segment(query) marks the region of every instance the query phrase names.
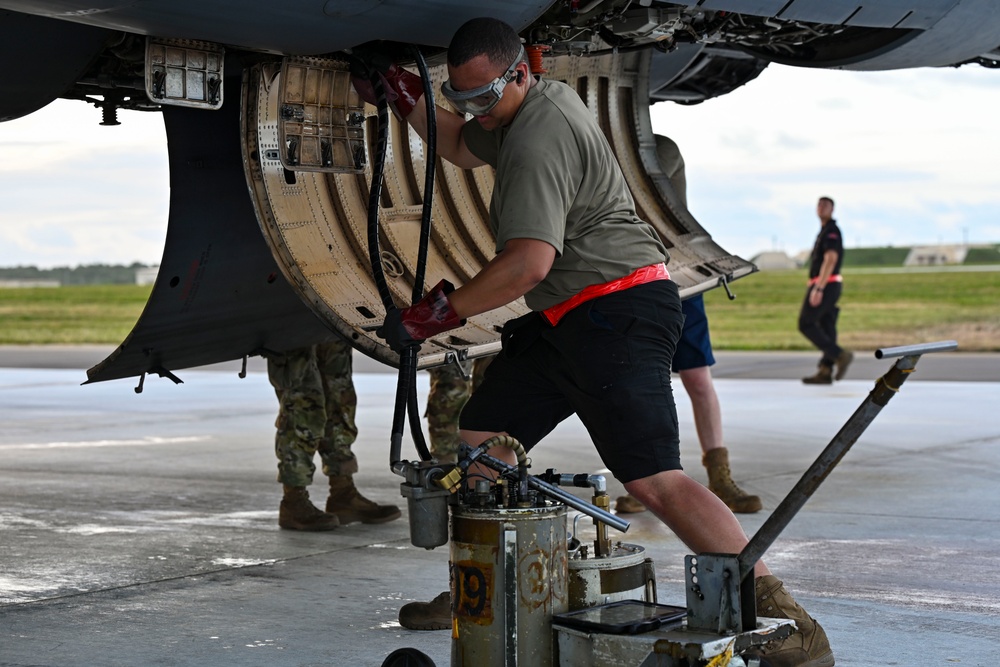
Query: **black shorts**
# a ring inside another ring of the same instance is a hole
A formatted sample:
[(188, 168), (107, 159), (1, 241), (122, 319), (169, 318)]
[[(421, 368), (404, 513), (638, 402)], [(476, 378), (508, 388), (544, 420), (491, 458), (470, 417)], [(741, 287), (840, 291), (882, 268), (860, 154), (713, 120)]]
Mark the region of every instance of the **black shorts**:
[(554, 328), (536, 312), (506, 323), (502, 334), (503, 348), (488, 369), (482, 385), (474, 392), (459, 418), (462, 429), (490, 432), (507, 432), (529, 450), (569, 415), (578, 414), (594, 442), (606, 467), (623, 483), (668, 470), (680, 470), (677, 418), (670, 382), (671, 363), (683, 321), (677, 287), (671, 280), (648, 283), (588, 301), (568, 313)]
[(672, 368), (675, 372), (714, 365), (715, 361), (711, 344), (707, 317), (705, 312), (703, 295), (699, 294), (683, 301), (682, 310), (685, 318), (682, 333), (672, 363)]

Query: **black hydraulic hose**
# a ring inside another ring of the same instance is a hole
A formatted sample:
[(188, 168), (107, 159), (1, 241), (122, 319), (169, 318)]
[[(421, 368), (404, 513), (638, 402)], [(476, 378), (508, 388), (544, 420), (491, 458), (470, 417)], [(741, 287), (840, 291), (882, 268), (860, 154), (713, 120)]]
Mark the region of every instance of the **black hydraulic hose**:
[(396, 307), (386, 282), (379, 250), (379, 205), (384, 175), (384, 165), (388, 139), (388, 104), (381, 78), (373, 70), (370, 78), (376, 98), (377, 112), (377, 132), (368, 205), (368, 247), (373, 279), (384, 307), (388, 310)]
[(433, 94), (433, 88), (426, 62), (419, 48), (411, 47), (417, 62), (418, 69), (424, 85), (424, 96), (427, 121), (427, 154), (421, 224), (418, 255), (412, 298), (414, 303), (422, 299), (431, 227), (431, 219), (436, 157), (436, 107)]
[[(432, 83), (426, 62), (419, 48), (413, 45), (412, 49), (424, 87), (424, 97), (427, 120), (427, 151), (424, 188), (421, 223), (416, 267), (412, 293), (412, 302), (417, 303), (423, 295), (431, 228), (435, 166), (436, 162), (436, 106), (434, 100)], [(411, 434), (416, 449), (421, 460), (430, 460), (431, 456), (422, 430), (420, 409), (417, 401), (416, 374), (417, 355), (413, 353), (412, 358), (412, 369), (409, 374), (411, 381), (409, 389), (408, 411)]]
[[(368, 247), (373, 279), (387, 313), (396, 307), (386, 281), (379, 251), (379, 205), (384, 175), (384, 167), (388, 138), (388, 103), (381, 79), (377, 72), (371, 69), (369, 78), (376, 98), (377, 116), (377, 130), (368, 206)], [(390, 467), (400, 460), (402, 438), (406, 409), (408, 391), (411, 381), (408, 365), (404, 363), (406, 355), (406, 350), (400, 357), (401, 361), (397, 383), (395, 402), (390, 440)]]
[(421, 417), (416, 384), (417, 373), (416, 372), (417, 356), (414, 349), (412, 365), (413, 367), (412, 372), (408, 372), (408, 376), (410, 380), (408, 391), (407, 412), (409, 420), (411, 436), (418, 454), (421, 460), (426, 461), (431, 460), (431, 455), (428, 449), (421, 424)]
[(430, 456), (420, 423), (419, 407), (417, 403), (416, 378), (417, 372), (417, 346), (409, 346), (402, 351), (400, 355), (399, 375), (397, 385), (397, 393), (393, 419), (393, 445), (397, 448), (394, 455), (389, 462), (391, 467), (401, 459), (401, 443), (403, 428), (403, 424), (408, 414), (411, 434), (416, 449), (421, 460), (429, 460)]
[[(376, 99), (378, 123), (368, 207), (368, 246), (373, 278), (386, 311), (396, 307), (386, 281), (380, 252), (378, 211), (384, 177), (384, 168), (388, 139), (388, 103), (381, 77), (373, 70), (369, 70), (369, 77)], [(401, 351), (390, 442), (390, 469), (401, 459), (401, 449), (404, 421), (409, 412), (411, 432), (418, 454), (422, 460), (429, 460), (430, 456), (420, 423), (421, 419), (416, 390), (417, 346), (410, 346)], [(412, 295), (412, 303), (419, 301), (422, 296), (429, 242), (436, 139), (436, 117), (429, 74), (422, 53), (414, 47), (424, 84), (425, 100), (428, 107), (428, 138), (430, 143), (420, 241), (418, 252), (416, 275)]]

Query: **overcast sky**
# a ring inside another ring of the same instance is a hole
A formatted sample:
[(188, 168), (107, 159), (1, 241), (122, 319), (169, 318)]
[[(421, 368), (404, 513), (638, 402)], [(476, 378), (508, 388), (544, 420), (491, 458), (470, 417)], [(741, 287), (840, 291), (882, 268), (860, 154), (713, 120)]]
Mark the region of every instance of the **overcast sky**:
[(1000, 102), (1000, 71), (975, 66), (868, 73), (803, 69), (771, 65), (755, 80), (730, 94), (691, 107), (662, 102), (652, 107), (653, 130), (673, 137), (685, 155), (689, 206), (695, 216), (723, 248), (747, 258), (762, 250), (780, 249), (792, 254), (811, 248), (819, 224), (814, 210), (819, 196), (831, 196), (836, 202), (835, 214), (848, 247), (1000, 241), (1000, 124), (996, 121)]
[[(1000, 241), (1000, 129), (996, 120), (1000, 102), (1000, 72), (975, 66), (873, 73), (808, 70), (771, 65), (759, 77), (734, 93), (691, 107), (662, 102), (652, 108), (654, 130), (671, 136), (680, 145), (687, 164), (688, 200), (695, 217), (728, 251), (749, 258), (763, 250), (782, 249), (793, 255), (810, 246), (817, 230), (815, 202), (821, 194), (833, 197), (847, 247)], [(46, 267), (96, 263), (159, 263), (166, 232), (168, 185), (165, 136), (159, 114), (122, 112), (120, 127), (100, 127), (100, 111), (81, 102), (59, 101), (28, 117), (0, 124), (0, 266), (31, 265)]]

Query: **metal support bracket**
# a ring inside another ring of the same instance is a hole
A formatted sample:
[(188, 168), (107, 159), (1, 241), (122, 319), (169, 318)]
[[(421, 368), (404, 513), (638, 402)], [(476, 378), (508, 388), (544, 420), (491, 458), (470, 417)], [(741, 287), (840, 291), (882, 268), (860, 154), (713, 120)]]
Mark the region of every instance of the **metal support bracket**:
[(147, 373), (155, 373), (159, 376), (168, 378), (176, 384), (181, 384), (184, 382), (171, 372), (161, 366), (154, 366), (141, 374), (138, 385), (133, 389), (136, 394), (142, 393), (145, 379)]
[(459, 371), (463, 379), (467, 381), (472, 380), (472, 375), (471, 366), (467, 364), (468, 354), (468, 349), (462, 349), (458, 350), (452, 350), (445, 353), (445, 364), (453, 364)]
[(718, 283), (725, 291), (729, 300), (735, 300), (736, 296), (731, 290), (729, 286), (729, 282), (733, 279), (731, 274), (724, 274), (719, 276)]
[[(688, 610), (687, 625), (688, 629), (708, 632), (720, 635), (731, 635), (756, 626), (752, 592), (748, 601), (741, 595), (740, 571), (738, 557), (731, 554), (700, 554), (685, 556), (686, 605)], [(744, 608), (748, 602), (754, 618), (744, 619)]]

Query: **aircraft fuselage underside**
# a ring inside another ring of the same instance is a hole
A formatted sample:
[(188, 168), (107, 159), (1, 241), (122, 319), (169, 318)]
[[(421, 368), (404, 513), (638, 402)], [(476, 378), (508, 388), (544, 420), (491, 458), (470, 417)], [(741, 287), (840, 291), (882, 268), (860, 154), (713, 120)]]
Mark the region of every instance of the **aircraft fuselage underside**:
[[(167, 246), (150, 302), (129, 338), (109, 359), (89, 371), (90, 382), (155, 372), (297, 347), (339, 333), (367, 355), (394, 366), (399, 358), (373, 333), (385, 315), (369, 262), (367, 216), (376, 120), (373, 107), (366, 107), (366, 157), (363, 174), (289, 170), (280, 159), (280, 68), (266, 63), (245, 70), (243, 80), (241, 134), (229, 125), (212, 130), (185, 123), (190, 114), (232, 114), (171, 108), (166, 115), (174, 179)], [(648, 52), (586, 59), (563, 57), (547, 59), (548, 77), (567, 81), (593, 109), (629, 181), (640, 217), (652, 223), (670, 251), (669, 271), (686, 297), (753, 272), (754, 267), (720, 248), (686, 210), (658, 165), (647, 105)], [(438, 160), (426, 281), (431, 286), (443, 277), (458, 286), (471, 279), (494, 254), (495, 244), (487, 219), (494, 174), (489, 166), (466, 171)], [(391, 117), (379, 222), (382, 263), (391, 292), (399, 306), (409, 305), (415, 271), (422, 208), (426, 146), (408, 126)], [(427, 340), (420, 349), (420, 367), (496, 352), (504, 321), (528, 312), (521, 300), (506, 307), (470, 318), (464, 327)], [(234, 182), (234, 140), (241, 140), (246, 182)], [(171, 331), (190, 349), (171, 348)], [(228, 82), (226, 93), (231, 110), (237, 97)], [(444, 69), (430, 69), (437, 89)]]
[[(239, 7), (211, 0), (154, 3), (0, 0), (0, 56), (23, 65), (9, 68), (0, 87), (0, 121), (27, 115), (57, 97), (82, 100), (101, 108), (105, 124), (116, 124), (117, 109), (162, 110), (168, 137), (171, 189), (167, 242), (150, 300), (129, 337), (105, 360), (87, 372), (91, 382), (157, 373), (170, 377), (179, 369), (295, 348), (341, 334), (369, 356), (394, 366), (399, 360), (374, 334), (386, 310), (371, 273), (368, 216), (372, 166), (377, 158), (375, 109), (364, 106), (346, 83), (344, 58), (357, 47), (384, 49), (397, 61), (415, 39), (426, 52), (435, 91), (443, 78), (442, 52), (454, 31), (464, 21), (487, 11), (513, 25), (548, 74), (573, 86), (594, 113), (630, 185), (639, 216), (651, 222), (671, 252), (669, 271), (685, 297), (751, 273), (755, 267), (719, 248), (687, 210), (657, 163), (648, 106), (663, 99), (690, 105), (728, 93), (752, 80), (771, 62), (810, 67), (868, 70), (972, 64), (1000, 67), (997, 31), (1000, 9), (993, 0), (891, 0), (863, 7), (847, 0), (795, 0), (635, 3), (624, 0), (483, 3), (463, 1), (329, 2), (308, 5), (252, 0)], [(439, 160), (435, 166), (428, 267), (420, 293), (443, 278), (461, 286), (495, 255), (494, 240), (487, 223), (493, 176), (490, 167), (464, 171)], [(408, 305), (413, 291), (425, 192), (426, 146), (405, 124), (390, 118), (379, 209), (378, 258), (397, 306)], [(470, 319), (464, 327), (426, 341), (419, 354), (421, 368), (496, 351), (501, 323), (526, 311), (521, 301)], [(309, 91), (309, 76), (329, 82), (337, 92), (312, 109), (293, 96)]]

